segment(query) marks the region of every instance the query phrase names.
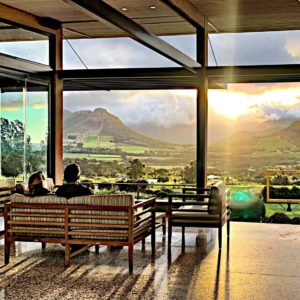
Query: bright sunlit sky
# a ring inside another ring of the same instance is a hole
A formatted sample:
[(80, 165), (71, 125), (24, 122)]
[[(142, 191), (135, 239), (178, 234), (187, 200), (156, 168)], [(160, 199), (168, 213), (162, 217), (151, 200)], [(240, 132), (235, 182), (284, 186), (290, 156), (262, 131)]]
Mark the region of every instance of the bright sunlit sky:
[[(64, 93), (64, 108), (71, 111), (86, 110), (92, 110), (99, 106), (105, 108), (110, 112), (116, 115), (127, 125), (136, 127), (140, 124), (152, 122), (160, 126), (172, 128), (176, 124), (191, 125), (195, 123), (195, 91), (178, 91), (120, 91), (70, 92)], [(300, 116), (300, 84), (282, 83), (278, 84), (238, 84), (228, 85), (227, 90), (209, 90), (209, 122), (220, 128), (224, 125), (234, 127), (238, 124), (260, 123), (266, 120), (277, 120), (281, 118), (296, 118)], [(300, 62), (300, 31), (287, 32), (230, 34), (210, 35), (210, 37), (216, 60), (214, 60), (210, 46), (209, 51), (209, 65), (295, 64)], [(161, 56), (132, 40), (124, 38), (120, 39), (72, 40), (70, 42), (86, 65), (90, 68), (155, 67), (171, 67), (177, 65)], [(43, 63), (48, 63), (47, 41), (36, 42), (0, 43), (0, 52), (33, 60)], [(164, 37), (164, 39), (193, 58), (195, 57), (195, 36)], [(64, 42), (64, 69), (70, 69), (85, 68), (67, 43)], [(10, 97), (2, 98), (2, 115), (5, 114), (5, 109), (13, 106), (12, 102), (4, 104)], [(46, 103), (36, 100), (35, 107), (37, 112)]]

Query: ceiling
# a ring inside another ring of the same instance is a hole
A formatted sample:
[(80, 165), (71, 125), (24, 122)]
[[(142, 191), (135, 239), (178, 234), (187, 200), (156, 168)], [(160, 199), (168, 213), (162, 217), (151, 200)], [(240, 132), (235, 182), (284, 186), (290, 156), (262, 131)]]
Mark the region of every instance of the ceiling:
[[(210, 32), (243, 32), (262, 31), (295, 30), (300, 29), (300, 3), (296, 0), (274, 0), (270, 1), (256, 0), (188, 0), (197, 7), (200, 12), (208, 18)], [(84, 38), (115, 37), (126, 36), (126, 33), (104, 21), (100, 22), (71, 5), (62, 0), (1, 0), (0, 3), (19, 9), (39, 17), (50, 17), (62, 23), (64, 28), (64, 36), (67, 38)], [(190, 34), (195, 33), (195, 28), (181, 17), (161, 0), (107, 0), (106, 3), (144, 27), (153, 34), (160, 35)], [(8, 28), (4, 25), (0, 23), (1, 39), (11, 40), (22, 39), (22, 34), (14, 28)], [(33, 38), (38, 39), (42, 37), (37, 36)], [(23, 38), (27, 39), (24, 33)]]

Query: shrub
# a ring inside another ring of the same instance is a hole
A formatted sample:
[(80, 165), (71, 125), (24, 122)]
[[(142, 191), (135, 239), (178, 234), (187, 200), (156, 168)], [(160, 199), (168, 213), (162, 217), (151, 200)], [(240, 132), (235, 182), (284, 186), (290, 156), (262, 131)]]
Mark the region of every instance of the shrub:
[(101, 190), (103, 189), (110, 190), (112, 189), (112, 184), (110, 183), (102, 182), (104, 183), (99, 183), (98, 185), (98, 189)]
[(276, 213), (274, 214), (270, 217), (268, 222), (270, 223), (285, 224), (289, 224), (291, 223), (291, 219), (288, 216), (283, 213)]

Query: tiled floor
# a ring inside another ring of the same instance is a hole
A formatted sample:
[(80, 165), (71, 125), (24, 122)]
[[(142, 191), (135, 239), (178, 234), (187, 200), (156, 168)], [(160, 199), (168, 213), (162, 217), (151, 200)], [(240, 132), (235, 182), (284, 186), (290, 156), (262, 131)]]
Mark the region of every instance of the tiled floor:
[(196, 233), (187, 233), (187, 247), (185, 253), (181, 253), (179, 231), (174, 234), (172, 253), (172, 264), (168, 267), (166, 252), (166, 243), (162, 242), (161, 232), (157, 233), (156, 261), (151, 264), (150, 241), (147, 241), (145, 253), (141, 249), (141, 244), (137, 245), (134, 252), (134, 275), (128, 275), (127, 253), (126, 249), (115, 251), (108, 251), (106, 247), (100, 247), (100, 254), (95, 254), (93, 250), (88, 254), (82, 254), (73, 259), (70, 269), (63, 269), (63, 247), (59, 245), (49, 245), (43, 253), (39, 243), (17, 243), (10, 263), (6, 267), (3, 263), (3, 238), (0, 242), (0, 285), (2, 289), (0, 293), (0, 299), (181, 299), (300, 299), (300, 226), (290, 225), (260, 224), (250, 223), (232, 223), (230, 246), (226, 247), (226, 238), (223, 242), (223, 249), (220, 256), (214, 240), (209, 243), (203, 242), (195, 247)]

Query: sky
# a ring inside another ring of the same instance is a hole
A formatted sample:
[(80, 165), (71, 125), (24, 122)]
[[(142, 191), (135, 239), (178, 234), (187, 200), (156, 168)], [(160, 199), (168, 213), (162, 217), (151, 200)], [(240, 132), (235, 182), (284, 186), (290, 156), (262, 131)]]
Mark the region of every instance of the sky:
[[(119, 116), (122, 121), (129, 126), (150, 121), (165, 127), (171, 127), (175, 124), (182, 124), (189, 125), (195, 123), (195, 107), (196, 92), (192, 90), (178, 90), (174, 91), (124, 91), (64, 92), (64, 108), (71, 111), (87, 109), (92, 110), (99, 106), (105, 108), (110, 112)], [(209, 90), (209, 116), (210, 124), (218, 124), (221, 128), (224, 123), (235, 128), (239, 122), (255, 121), (259, 123), (268, 120), (276, 120), (283, 118), (300, 117), (300, 84), (278, 84), (236, 84), (228, 85), (227, 90)], [(266, 64), (295, 64), (300, 63), (300, 31), (287, 32), (252, 33), (234, 34), (218, 34), (210, 35), (209, 58), (209, 65), (213, 66)], [(88, 68), (157, 67), (172, 67), (177, 65), (169, 60), (130, 39), (124, 38), (122, 39), (70, 40), (71, 44)], [(0, 52), (2, 52), (48, 64), (47, 41), (36, 42), (0, 43)], [(191, 57), (195, 58), (195, 36), (180, 36), (178, 37), (164, 37), (164, 39)], [(64, 69), (85, 68), (66, 41), (64, 47)], [(31, 106), (32, 113), (41, 113), (41, 106), (36, 103), (43, 103), (42, 96), (41, 101), (36, 100), (35, 107)], [(5, 104), (5, 100), (2, 96), (2, 108), (11, 107), (10, 103)], [(216, 58), (215, 60), (212, 54), (212, 47)]]

